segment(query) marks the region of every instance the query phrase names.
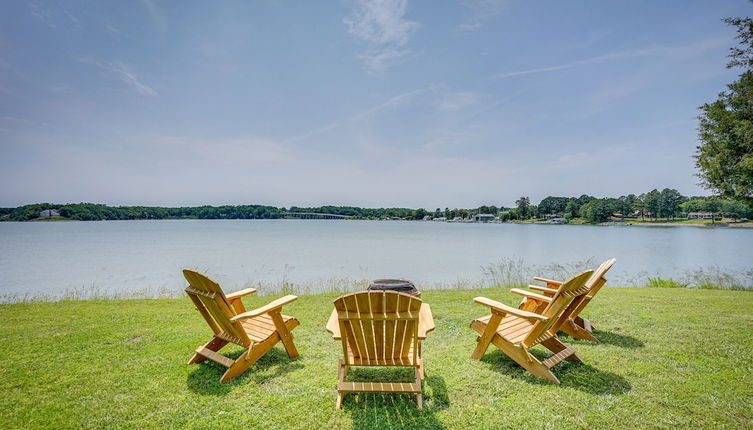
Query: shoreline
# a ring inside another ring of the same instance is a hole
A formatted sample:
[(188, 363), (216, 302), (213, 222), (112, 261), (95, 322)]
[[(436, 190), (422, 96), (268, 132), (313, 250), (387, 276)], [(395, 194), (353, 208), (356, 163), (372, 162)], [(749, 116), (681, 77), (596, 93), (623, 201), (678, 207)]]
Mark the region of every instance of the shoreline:
[[(619, 222), (587, 223), (580, 222), (566, 223), (557, 223), (542, 221), (522, 221), (518, 220), (501, 222), (502, 221), (461, 222), (422, 220), (380, 220), (358, 219), (326, 220), (328, 219), (310, 219), (307, 221), (376, 221), (383, 222), (387, 221), (410, 222), (432, 222), (456, 224), (508, 224), (537, 225), (573, 225), (586, 226), (655, 227), (694, 227), (717, 228), (753, 228), (753, 222), (730, 223), (722, 222), (712, 223), (664, 222), (629, 222), (625, 221)], [(38, 218), (26, 221), (20, 221), (2, 220), (0, 223), (16, 223), (81, 222), (126, 221), (181, 221), (185, 220), (194, 221), (198, 220), (207, 221), (230, 221), (234, 220), (255, 221), (290, 220), (301, 220), (290, 218), (223, 218), (219, 219), (207, 218), (177, 218), (110, 220), (105, 219), (101, 220), (78, 220), (59, 217), (46, 219), (42, 218)]]

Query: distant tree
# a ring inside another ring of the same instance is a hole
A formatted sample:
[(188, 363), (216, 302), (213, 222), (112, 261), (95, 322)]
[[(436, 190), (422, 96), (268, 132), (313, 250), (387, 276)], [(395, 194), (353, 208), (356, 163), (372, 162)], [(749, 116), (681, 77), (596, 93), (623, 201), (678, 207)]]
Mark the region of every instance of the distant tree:
[(579, 211), (581, 217), (592, 223), (598, 223), (608, 221), (612, 212), (612, 206), (608, 200), (609, 199), (594, 199), (583, 205), (581, 207)]
[(645, 221), (645, 194), (642, 194), (638, 196), (637, 197), (633, 204), (633, 210), (639, 212), (641, 217), (642, 221)]
[(739, 79), (728, 86), (728, 91), (719, 93), (718, 99), (711, 103), (707, 103), (699, 108), (703, 111), (699, 117), (699, 141), (695, 157), (702, 185), (722, 196), (744, 201), (749, 207), (753, 206), (753, 19), (746, 18), (727, 18), (724, 22), (737, 27), (737, 38), (740, 42), (740, 46), (731, 48), (727, 68), (742, 67), (744, 70)]
[(530, 204), (530, 200), (527, 196), (522, 196), (517, 200), (515, 202), (517, 210), (517, 214), (524, 219), (527, 217), (528, 213), (528, 208)]
[(659, 201), (660, 213), (666, 218), (671, 217), (674, 219), (680, 210), (680, 204), (687, 199), (675, 189), (666, 188), (661, 191)]
[(631, 215), (635, 211), (634, 206), (638, 198), (634, 194), (630, 194), (626, 196), (621, 196), (618, 198), (619, 202), (618, 211), (623, 217)]
[(584, 194), (577, 198), (577, 201), (579, 205), (582, 205), (587, 203), (591, 201), (596, 199), (595, 197), (587, 195)]
[(425, 209), (421, 208), (417, 209), (412, 212), (412, 219), (417, 220), (422, 220), (428, 213)]
[(726, 200), (721, 202), (721, 210), (722, 214), (726, 217), (731, 218), (736, 221), (741, 218), (751, 218), (753, 215), (753, 210), (748, 206), (740, 201), (730, 200)]
[(541, 201), (538, 206), (539, 213), (540, 215), (553, 214), (561, 214), (565, 213), (567, 205), (568, 205), (569, 199), (565, 197), (560, 197), (548, 196)]
[(580, 214), (579, 213), (580, 206), (577, 199), (575, 198), (570, 198), (567, 203), (565, 207), (565, 214), (570, 216), (568, 217), (576, 217)]
[(647, 193), (646, 193), (643, 199), (646, 211), (649, 212), (650, 217), (654, 218), (658, 217), (661, 210), (661, 205), (660, 201), (661, 193), (656, 189), (655, 189)]

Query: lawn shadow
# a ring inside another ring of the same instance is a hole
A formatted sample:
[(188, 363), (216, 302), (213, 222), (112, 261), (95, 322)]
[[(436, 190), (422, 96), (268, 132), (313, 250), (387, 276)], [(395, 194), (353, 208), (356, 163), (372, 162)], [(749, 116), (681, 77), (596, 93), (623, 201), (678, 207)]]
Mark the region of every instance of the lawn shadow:
[[(262, 384), (282, 375), (304, 367), (297, 358), (292, 360), (281, 347), (274, 347), (262, 357), (241, 375), (227, 382), (220, 382), (220, 378), (228, 369), (210, 360), (206, 360), (200, 363), (192, 365), (196, 369), (187, 375), (187, 385), (190, 390), (199, 394), (220, 396), (228, 394), (235, 387), (250, 381), (256, 384)], [(243, 354), (245, 350), (239, 350), (224, 355), (234, 360)], [(272, 367), (275, 370), (269, 371)]]
[(576, 343), (581, 343), (593, 345), (604, 344), (612, 345), (624, 348), (633, 349), (637, 349), (645, 346), (642, 341), (634, 337), (610, 331), (606, 331), (594, 329), (592, 333), (599, 341), (599, 343), (595, 343), (588, 340), (580, 340), (572, 337), (564, 332), (560, 332), (558, 335), (562, 339), (567, 341), (566, 343), (572, 342)]
[[(579, 362), (563, 361), (551, 369), (560, 382), (562, 387), (571, 387), (587, 393), (598, 395), (621, 395), (631, 390), (632, 386), (625, 378), (615, 373), (602, 371), (587, 364)], [(492, 369), (502, 374), (537, 385), (549, 385), (554, 383), (534, 376), (516, 363), (499, 350), (495, 350), (488, 353), (480, 360), (490, 365)], [(542, 361), (551, 355), (535, 350), (531, 350), (532, 355)]]
[[(354, 428), (363, 429), (397, 429), (406, 428), (443, 429), (444, 427), (436, 417), (436, 413), (450, 405), (445, 379), (441, 376), (427, 373), (423, 382), (423, 409), (417, 408), (415, 395), (391, 393), (350, 393), (345, 395), (343, 402), (343, 411), (351, 417)], [(380, 368), (376, 369), (353, 368), (348, 376), (348, 380), (367, 382), (373, 381), (390, 382), (407, 382), (412, 380), (413, 369)]]
[(645, 345), (642, 341), (634, 337), (609, 331), (605, 331), (594, 329), (593, 334), (601, 343), (632, 349), (642, 348)]

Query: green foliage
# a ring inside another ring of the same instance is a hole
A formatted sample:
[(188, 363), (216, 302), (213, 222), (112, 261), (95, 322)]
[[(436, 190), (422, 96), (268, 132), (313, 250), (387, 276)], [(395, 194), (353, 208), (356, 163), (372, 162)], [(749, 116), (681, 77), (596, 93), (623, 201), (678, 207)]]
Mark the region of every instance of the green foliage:
[[(112, 206), (89, 203), (65, 204), (38, 203), (12, 208), (0, 208), (0, 221), (28, 221), (36, 219), (43, 210), (56, 209), (64, 219), (86, 221), (97, 220), (193, 219), (274, 219), (284, 217), (288, 212), (311, 213), (324, 213), (348, 216), (355, 219), (372, 219), (399, 218), (411, 220), (422, 220), (426, 215), (443, 216), (452, 219), (456, 217), (469, 218), (475, 214), (484, 213), (495, 215), (506, 208), (493, 205), (482, 205), (475, 209), (440, 209), (430, 212), (423, 208), (416, 209), (402, 208), (364, 208), (349, 206), (290, 207), (289, 209), (260, 205), (178, 207)], [(733, 200), (713, 197), (698, 197), (689, 200), (676, 190), (666, 188), (660, 192), (655, 189), (639, 196), (632, 194), (615, 198), (596, 198), (585, 194), (578, 197), (546, 197), (537, 205), (531, 205), (529, 197), (521, 197), (516, 202), (517, 207), (502, 215), (503, 220), (525, 220), (551, 214), (557, 214), (569, 219), (581, 216), (591, 222), (601, 222), (608, 221), (612, 213), (619, 213), (624, 217), (632, 215), (633, 211), (639, 211), (641, 216), (647, 214), (654, 218), (673, 218), (683, 212), (712, 212), (734, 219), (753, 218), (753, 209)]]
[(57, 209), (62, 217), (73, 220), (89, 221), (94, 220), (131, 220), (154, 219), (272, 219), (281, 218), (287, 212), (324, 213), (350, 216), (358, 218), (407, 217), (415, 211), (403, 208), (363, 208), (344, 206), (327, 206), (303, 208), (294, 206), (287, 210), (270, 206), (257, 205), (180, 207), (175, 208), (161, 207), (127, 206), (112, 207), (101, 204), (84, 203), (63, 205), (57, 204), (41, 203), (17, 207), (0, 213), (7, 221), (29, 221), (37, 218), (42, 210), (51, 209)]
[(731, 48), (729, 67), (741, 67), (745, 69), (738, 80), (728, 85), (728, 91), (720, 92), (716, 101), (702, 105), (699, 118), (699, 139), (702, 143), (697, 146), (696, 163), (703, 186), (725, 197), (743, 201), (753, 209), (753, 70), (753, 21), (749, 18), (729, 18), (724, 21), (731, 25), (737, 26), (738, 36), (741, 46)]
[(564, 214), (567, 208), (568, 203), (570, 199), (566, 197), (560, 197), (548, 196), (539, 203), (538, 208), (539, 215), (554, 214)]
[(594, 199), (580, 207), (579, 213), (581, 217), (586, 219), (589, 223), (599, 223), (609, 221), (614, 205), (613, 199)]
[(724, 18), (725, 23), (737, 27), (737, 38), (740, 42), (740, 46), (730, 48), (730, 54), (728, 55), (731, 60), (727, 65), (728, 68), (741, 67), (747, 70), (753, 69), (753, 19), (746, 17)]
[(525, 219), (529, 218), (529, 210), (530, 200), (527, 196), (522, 196), (517, 200), (515, 202), (517, 211), (516, 214), (520, 219)]
[(701, 144), (697, 147), (696, 164), (699, 169), (703, 185), (722, 196), (744, 201), (753, 208), (753, 72), (748, 71), (742, 74), (739, 80), (729, 85), (729, 91), (720, 93), (718, 99), (711, 103), (704, 104), (701, 108), (703, 112), (699, 118), (699, 137)]

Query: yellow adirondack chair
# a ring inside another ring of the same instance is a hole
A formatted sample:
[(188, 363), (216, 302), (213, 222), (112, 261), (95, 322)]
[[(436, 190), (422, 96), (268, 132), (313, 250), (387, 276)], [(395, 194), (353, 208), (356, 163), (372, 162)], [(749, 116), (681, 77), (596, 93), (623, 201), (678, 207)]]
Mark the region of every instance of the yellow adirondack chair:
[[(210, 341), (196, 349), (195, 353), (189, 361), (189, 365), (209, 359), (229, 368), (221, 377), (220, 382), (225, 382), (242, 374), (278, 342), (282, 342), (289, 356), (293, 358), (299, 356), (290, 331), (300, 324), (297, 319), (281, 314), (282, 307), (296, 300), (297, 296), (289, 295), (273, 301), (262, 307), (247, 312), (240, 298), (256, 291), (250, 288), (226, 296), (217, 282), (196, 271), (185, 269), (183, 273), (189, 285), (185, 290), (212, 330), (213, 335)], [(218, 353), (219, 349), (231, 342), (247, 349), (236, 361)]]
[[(560, 285), (556, 293), (541, 313), (524, 311), (484, 297), (476, 297), (474, 301), (491, 309), (491, 314), (473, 321), (470, 326), (479, 334), (476, 347), (472, 354), (472, 358), (481, 359), (491, 342), (504, 353), (535, 376), (559, 383), (559, 381), (549, 369), (563, 360), (574, 361), (581, 361), (577, 356), (574, 349), (566, 346), (557, 338), (556, 334), (560, 326), (566, 319), (570, 304), (578, 297), (589, 292), (585, 282), (594, 272), (590, 270), (576, 275)], [(555, 354), (542, 362), (530, 353), (529, 349), (538, 344), (544, 346)]]
[[(334, 301), (334, 308), (326, 327), (336, 340), (341, 340), (343, 351), (343, 358), (339, 360), (336, 409), (340, 409), (344, 395), (350, 392), (392, 392), (416, 394), (418, 408), (422, 409), (422, 394), (421, 381), (424, 377), (424, 365), (421, 353), (421, 343), (429, 332), (435, 329), (430, 307), (416, 297), (392, 291), (365, 291), (345, 295)], [(345, 381), (350, 366), (399, 366), (415, 368), (415, 383), (369, 383)]]
[[(573, 303), (573, 307), (566, 322), (561, 326), (560, 330), (577, 339), (588, 340), (595, 342), (600, 342), (592, 333), (593, 327), (590, 321), (578, 315), (588, 305), (591, 300), (607, 281), (604, 276), (609, 269), (614, 265), (617, 259), (613, 258), (604, 262), (596, 269), (591, 277), (585, 284), (590, 288), (588, 293), (578, 299), (577, 303)], [(547, 284), (545, 286), (529, 285), (529, 288), (540, 292), (541, 294), (532, 293), (521, 289), (513, 289), (511, 292), (525, 296), (518, 309), (534, 312), (540, 312), (557, 291), (557, 288), (562, 284), (561, 282), (538, 277), (533, 279)]]

